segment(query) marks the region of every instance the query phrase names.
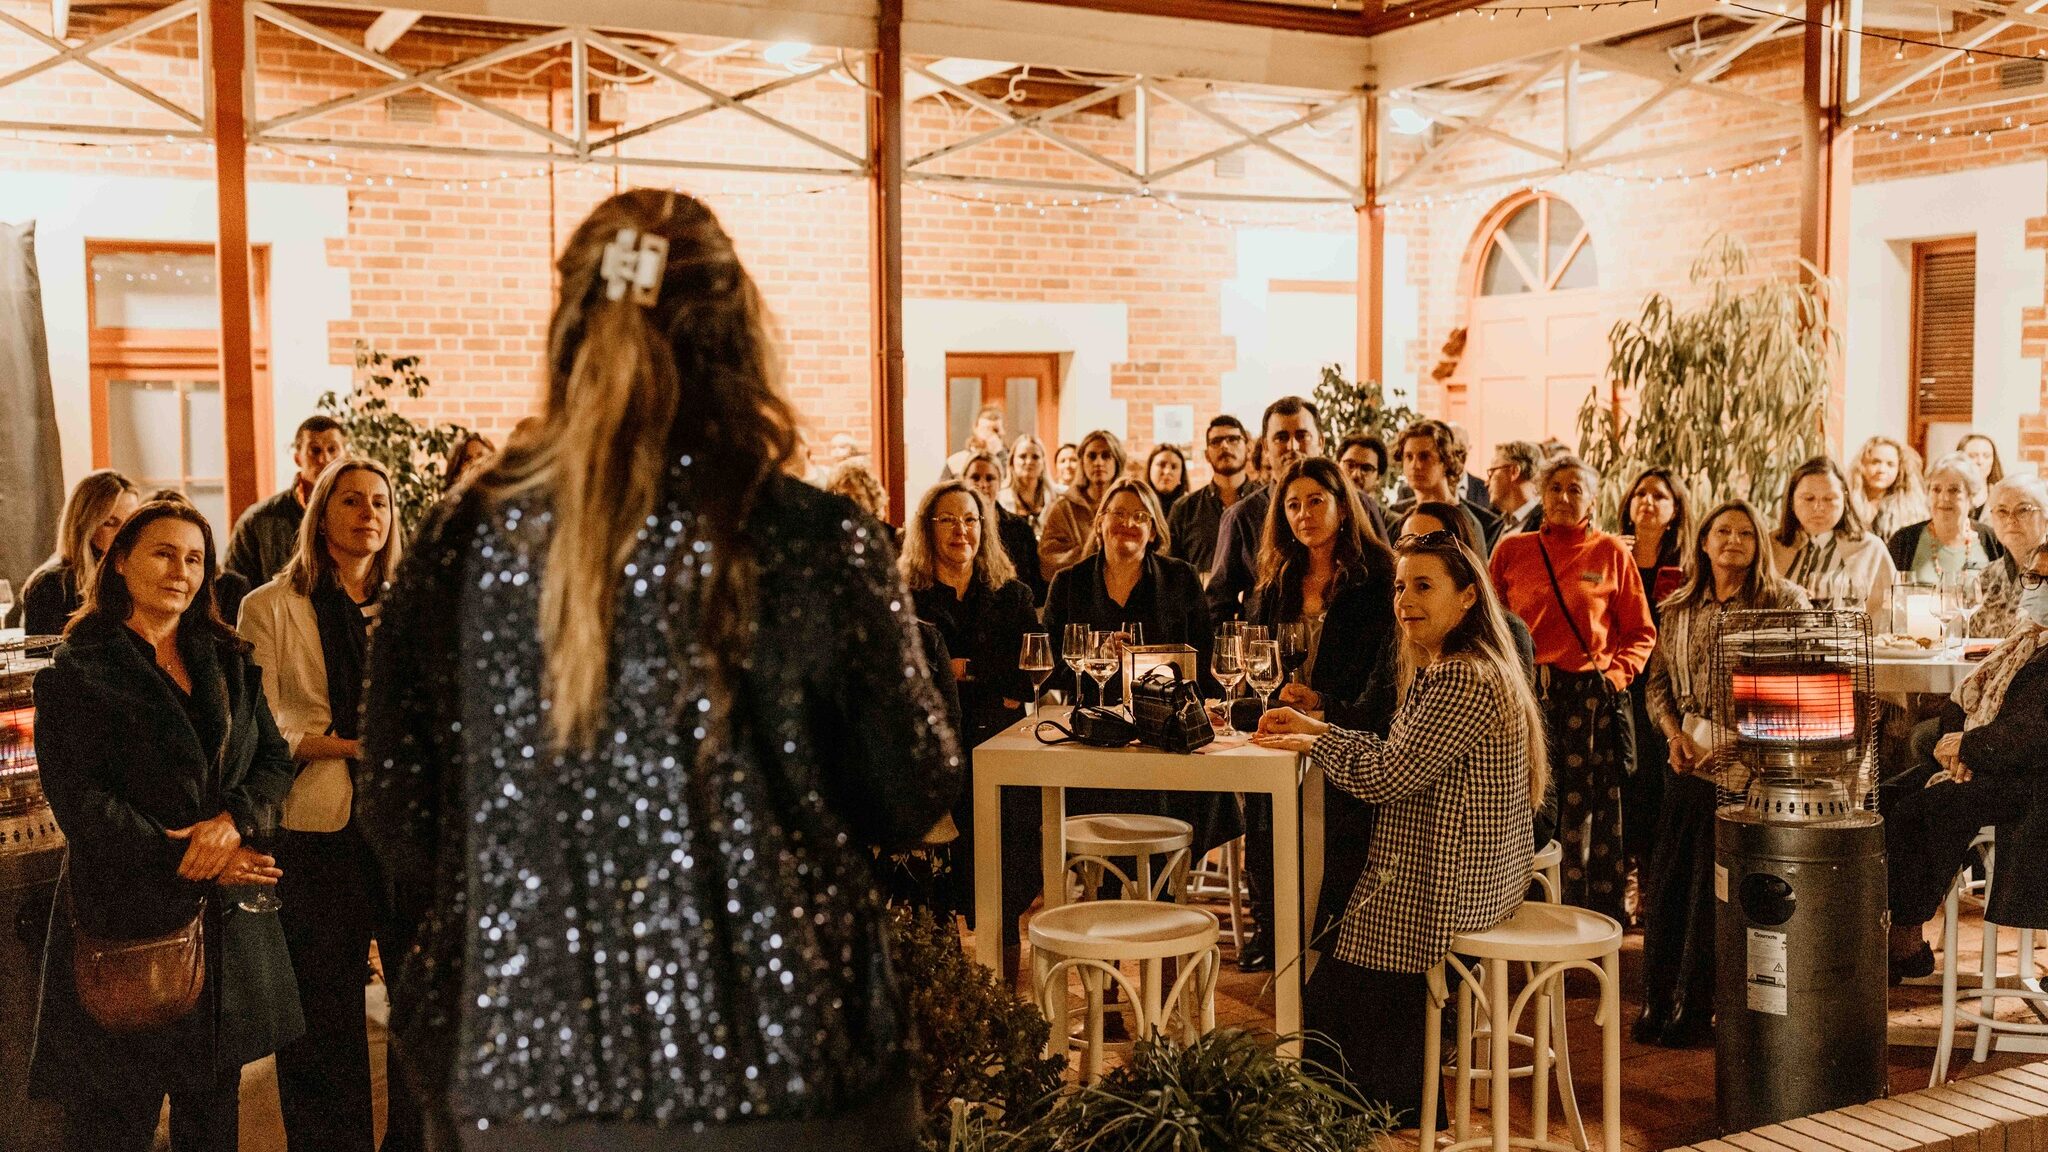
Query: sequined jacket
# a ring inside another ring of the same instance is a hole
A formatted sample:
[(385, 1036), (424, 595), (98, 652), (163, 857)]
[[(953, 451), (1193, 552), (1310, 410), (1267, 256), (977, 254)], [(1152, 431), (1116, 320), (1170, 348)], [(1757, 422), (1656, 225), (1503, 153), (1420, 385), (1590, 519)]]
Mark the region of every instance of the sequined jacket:
[(395, 978), (392, 1028), (436, 1123), (604, 1121), (687, 1124), (833, 1116), (907, 1085), (903, 994), (889, 960), (869, 846), (909, 844), (938, 819), (961, 786), (962, 759), (930, 674), (884, 531), (846, 501), (782, 477), (769, 484), (745, 527), (758, 570), (750, 652), (735, 672), (731, 711), (722, 718), (709, 697), (693, 604), (704, 553), (683, 469), (675, 469), (623, 572), (613, 628), (608, 714), (593, 752), (549, 751), (537, 613), (550, 524), (544, 492), (489, 505), (473, 489), (438, 509), (405, 559), (372, 645), (357, 820), (395, 885), (394, 902), (410, 939)]

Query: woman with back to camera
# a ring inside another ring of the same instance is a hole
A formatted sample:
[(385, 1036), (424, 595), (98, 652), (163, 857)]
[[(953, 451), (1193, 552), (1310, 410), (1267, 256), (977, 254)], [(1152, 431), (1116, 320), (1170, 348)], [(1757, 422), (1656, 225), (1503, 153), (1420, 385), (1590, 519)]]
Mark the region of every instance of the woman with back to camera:
[[(284, 805), (278, 858), (285, 874), (279, 911), (306, 1021), (306, 1034), (277, 1055), (278, 1090), (285, 1129), (294, 1152), (366, 1150), (373, 1142), (371, 1064), (363, 1004), (363, 973), (373, 939), (394, 965), (399, 953), (382, 884), (351, 809), (362, 753), (359, 728), (368, 638), (380, 611), (382, 595), (403, 554), (389, 473), (382, 463), (353, 455), (330, 463), (310, 493), (297, 549), (279, 576), (246, 595), (238, 627), (264, 674), (265, 691), (298, 770)], [(418, 1147), (417, 1119), (407, 1093), (391, 1093), (385, 1149)]]
[(1853, 461), (1849, 496), (1851, 505), (1872, 533), (1883, 539), (1907, 525), (1928, 519), (1928, 501), (1922, 482), (1923, 463), (1920, 455), (1909, 446), (1891, 437), (1880, 435), (1867, 439)]
[[(1264, 523), (1257, 578), (1248, 606), (1247, 621), (1266, 627), (1277, 640), (1284, 625), (1300, 625), (1305, 632), (1306, 656), (1299, 680), (1280, 687), (1276, 703), (1319, 714), (1328, 722), (1346, 729), (1385, 734), (1393, 712), (1396, 639), (1392, 607), (1393, 555), (1370, 531), (1360, 498), (1334, 461), (1313, 456), (1296, 462), (1282, 477)], [(1371, 827), (1371, 808), (1340, 790), (1325, 795), (1323, 888), (1318, 907), (1330, 918), (1339, 910), (1366, 864), (1364, 850)], [(1245, 794), (1246, 863), (1255, 931), (1239, 949), (1238, 964), (1248, 972), (1272, 966), (1273, 874), (1270, 795)]]
[(1838, 468), (1825, 456), (1817, 456), (1801, 464), (1788, 478), (1771, 547), (1774, 570), (1801, 587), (1816, 606), (1840, 602), (1871, 615), (1874, 631), (1880, 631), (1896, 570), (1884, 543), (1870, 533), (1847, 499), (1847, 487)]
[(138, 488), (118, 471), (103, 469), (88, 473), (72, 490), (59, 523), (57, 550), (25, 580), (19, 605), (8, 625), (22, 627), (30, 636), (59, 635), (84, 602), (90, 578), (123, 522), (140, 504)]
[[(1662, 605), (1660, 634), (1645, 675), (1643, 697), (1667, 755), (1670, 777), (1663, 787), (1652, 856), (1643, 871), (1645, 1007), (1633, 1030), (1637, 1042), (1687, 1048), (1711, 1038), (1714, 1008), (1714, 897), (1716, 784), (1709, 778), (1715, 742), (1714, 727), (1730, 720), (1718, 714), (1707, 671), (1713, 661), (1716, 627), (1725, 612), (1806, 608), (1808, 598), (1798, 586), (1777, 576), (1771, 565), (1762, 518), (1746, 502), (1730, 501), (1717, 507), (1703, 519), (1693, 546), (1690, 580)], [(1646, 760), (1638, 771), (1664, 773), (1665, 764)]]
[(958, 795), (963, 762), (928, 672), (893, 550), (850, 504), (782, 474), (796, 442), (758, 292), (710, 210), (683, 194), (641, 189), (610, 197), (575, 231), (558, 264), (561, 295), (550, 326), (545, 413), (533, 437), (516, 443), (422, 529), (388, 598), (371, 655), (359, 816), (386, 873), (417, 878), (399, 923), (413, 938), (395, 979), (392, 1030), (443, 1147), (465, 1149), (915, 1148), (918, 1117), (905, 1051), (907, 1021), (901, 975), (891, 968), (871, 849), (914, 844)]
[(1546, 794), (1548, 764), (1542, 715), (1507, 638), (1504, 607), (1493, 594), (1479, 556), (1449, 536), (1404, 539), (1395, 548), (1394, 612), (1401, 632), (1397, 678), (1401, 702), (1386, 737), (1338, 728), (1283, 707), (1263, 716), (1256, 744), (1307, 753), (1330, 784), (1378, 808), (1364, 873), (1350, 896), (1335, 945), (1319, 962), (1302, 996), (1308, 1055), (1349, 1075), (1365, 1098), (1385, 1102), (1409, 1125), (1421, 1102), (1426, 973), (1446, 956), (1453, 935), (1490, 928), (1515, 913), (1531, 880), (1532, 811)]
[[(45, 949), (29, 1091), (64, 1104), (66, 1152), (144, 1152), (151, 1148), (164, 1098), (170, 1096), (173, 1152), (235, 1152), (241, 1068), (298, 1037), (303, 1024), (285, 941), (276, 916), (235, 911), (221, 887), (276, 883), (275, 860), (242, 844), (282, 802), (293, 778), (290, 755), (273, 722), (248, 646), (217, 616), (209, 578), (216, 565), (210, 527), (190, 504), (154, 502), (137, 510), (110, 542), (101, 571), (54, 661), (35, 678), (36, 748), (44, 789), (67, 843), (66, 875)], [(202, 917), (206, 971), (196, 1005), (170, 1024), (134, 1032), (108, 1031), (88, 1012), (72, 976), (80, 936), (124, 943), (178, 932), (197, 915)]]

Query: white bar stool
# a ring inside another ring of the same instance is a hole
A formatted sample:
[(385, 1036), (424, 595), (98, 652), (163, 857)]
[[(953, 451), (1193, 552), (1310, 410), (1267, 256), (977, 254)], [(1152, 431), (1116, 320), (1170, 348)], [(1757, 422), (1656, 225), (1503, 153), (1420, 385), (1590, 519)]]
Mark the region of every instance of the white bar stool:
[[(1086, 996), (1085, 1056), (1082, 1068), (1083, 1083), (1094, 1083), (1101, 1075), (1104, 991), (1111, 980), (1122, 989), (1135, 1012), (1133, 1038), (1166, 1032), (1178, 1020), (1180, 1038), (1188, 1040), (1215, 1028), (1214, 991), (1220, 960), (1218, 919), (1208, 910), (1152, 900), (1104, 900), (1063, 905), (1040, 912), (1030, 922), (1028, 934), (1032, 950), (1033, 986), (1042, 1011), (1052, 1025), (1047, 1051), (1049, 1055), (1069, 1045), (1067, 972), (1078, 969)], [(1179, 974), (1170, 989), (1162, 989), (1164, 960), (1180, 959)], [(1135, 988), (1118, 965), (1124, 961), (1138, 962), (1140, 975)]]
[[(1620, 1152), (1620, 1037), (1619, 953), (1623, 928), (1613, 919), (1585, 909), (1540, 902), (1525, 902), (1510, 919), (1489, 930), (1455, 936), (1448, 958), (1429, 972), (1430, 998), (1426, 1018), (1420, 1148), (1434, 1150), (1441, 1075), (1441, 1014), (1448, 993), (1444, 967), (1453, 966), (1460, 972), (1457, 1077), (1452, 1111), (1454, 1142), (1441, 1152), (1489, 1146), (1496, 1152), (1517, 1148), (1575, 1152), (1574, 1147), (1548, 1139), (1549, 1086), (1552, 1060), (1553, 984), (1558, 1001), (1564, 998), (1563, 976), (1574, 969), (1592, 972), (1600, 985), (1600, 1007), (1595, 1019), (1603, 1027), (1603, 1149)], [(1490, 1076), (1490, 1135), (1469, 1139), (1475, 998), (1485, 1005), (1490, 1068), (1507, 1068), (1516, 1021), (1533, 998), (1536, 1002), (1532, 1056), (1532, 1121), (1530, 1137), (1512, 1137), (1509, 1088), (1512, 1075)], [(1531, 979), (1511, 1001), (1508, 992), (1509, 964), (1530, 965)], [(1479, 962), (1468, 968), (1465, 957)]]
[[(1562, 1106), (1574, 1137), (1574, 1146), (1582, 1152), (1589, 1152), (1590, 1147), (1577, 1101), (1572, 1075), (1567, 1026), (1566, 997), (1560, 994), (1549, 998), (1552, 1033), (1549, 1053)], [(1533, 879), (1543, 892), (1545, 903), (1559, 904), (1563, 850), (1559, 841), (1553, 839), (1532, 858)], [(1472, 1080), (1491, 1083), (1490, 1053), (1483, 1047), (1476, 1052)], [(1509, 1080), (1530, 1078), (1534, 1073), (1534, 1063), (1513, 1065), (1508, 1072)], [(1517, 1032), (1510, 1037), (1511, 1046), (1533, 1049), (1534, 1037)], [(1474, 1027), (1473, 1034), (1474, 1043), (1489, 1042), (1490, 1028)], [(1534, 964), (1524, 964), (1525, 979), (1535, 979)], [(1447, 1075), (1455, 1074), (1455, 1065), (1444, 1065), (1441, 1071)]]
[[(1982, 865), (1983, 879), (1972, 879), (1967, 862), (1958, 870), (1944, 903), (1942, 961), (1942, 1017), (1929, 1087), (1939, 1087), (1947, 1081), (1958, 1023), (1976, 1026), (1972, 1062), (1984, 1062), (1993, 1051), (2048, 1052), (2048, 1024), (1995, 1019), (1999, 1000), (2016, 999), (2029, 1003), (2038, 1016), (2048, 1004), (2048, 993), (2041, 989), (2035, 964), (2033, 930), (2019, 929), (2017, 968), (2009, 978), (1998, 972), (1999, 926), (1984, 916), (1977, 987), (1965, 992), (1959, 990), (1961, 976), (1958, 949), (1960, 908), (1963, 899), (1970, 898), (1988, 911), (1991, 886), (1995, 877), (1996, 855), (1995, 825), (1981, 828), (1969, 847)], [(1962, 1008), (1958, 1002), (1965, 997), (1975, 1001), (1975, 1008)]]
[[(1118, 878), (1123, 899), (1159, 899), (1163, 892), (1170, 892), (1175, 901), (1182, 899), (1186, 887), (1193, 828), (1187, 822), (1164, 816), (1137, 814), (1091, 814), (1068, 817), (1064, 822), (1068, 869), (1079, 869), (1083, 900), (1091, 899), (1105, 870)], [(1135, 858), (1138, 875), (1135, 881), (1114, 860), (1118, 858)], [(1154, 878), (1153, 856), (1167, 857)]]
[(1242, 947), (1244, 936), (1244, 905), (1248, 898), (1243, 879), (1243, 863), (1244, 841), (1241, 836), (1214, 848), (1189, 871), (1183, 901), (1220, 902), (1228, 907), (1228, 935), (1233, 947)]

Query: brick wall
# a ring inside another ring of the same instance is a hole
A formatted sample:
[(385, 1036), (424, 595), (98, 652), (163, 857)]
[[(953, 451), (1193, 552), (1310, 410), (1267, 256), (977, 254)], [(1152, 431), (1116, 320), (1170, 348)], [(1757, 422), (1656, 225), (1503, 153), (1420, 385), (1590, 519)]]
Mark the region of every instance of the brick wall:
[[(330, 359), (344, 364), (356, 339), (423, 356), (438, 388), (428, 411), (500, 432), (532, 407), (550, 300), (552, 256), (589, 207), (624, 182), (670, 181), (707, 198), (722, 215), (778, 317), (787, 357), (786, 386), (819, 435), (869, 436), (866, 190), (847, 177), (538, 169), (533, 161), (446, 158), (305, 149), (306, 156), (254, 155), (251, 180), (341, 183), (349, 188), (350, 231), (327, 254), (350, 278), (353, 313), (328, 331)], [(1235, 232), (1173, 205), (1115, 200), (1078, 207), (1076, 194), (981, 190), (1001, 211), (968, 186), (911, 184), (905, 202), (905, 295), (919, 298), (1127, 304), (1130, 358), (1111, 369), (1110, 398), (1125, 403), (1133, 446), (1150, 446), (1154, 405), (1189, 402), (1202, 415), (1219, 405), (1219, 378), (1237, 364), (1235, 341), (1223, 332), (1221, 295), (1236, 271)], [(1587, 218), (1616, 315), (1630, 313), (1645, 291), (1679, 289), (1703, 241), (1722, 230), (1746, 240), (1764, 273), (1789, 273), (1797, 251), (1797, 175), (1771, 145), (1677, 154), (1655, 164), (1574, 175), (1547, 184)], [(1407, 282), (1420, 301), (1420, 327), (1404, 354), (1427, 409), (1444, 401), (1428, 374), (1448, 333), (1464, 324), (1477, 227), (1514, 184), (1469, 187), (1540, 161), (1484, 140), (1466, 147), (1413, 187), (1396, 191), (1388, 229), (1408, 244)], [(1913, 124), (1967, 141), (1933, 143), (1868, 131), (1857, 138), (1856, 179), (1864, 182), (2040, 156), (2041, 127), (1969, 136), (2033, 105)], [(331, 98), (374, 81), (371, 71), (259, 21), (258, 115)], [(730, 163), (835, 164), (829, 155), (728, 110), (625, 146), (634, 155), (690, 155)], [(0, 92), (0, 119), (73, 119), (171, 127), (167, 114), (72, 67)], [(120, 150), (0, 139), (0, 166), (209, 179), (207, 150), (157, 142)], [(304, 121), (294, 131), (344, 138), (408, 131), (418, 139), (481, 148), (527, 147), (532, 142), (496, 118), (443, 103), (434, 126), (400, 129), (376, 103)], [(462, 90), (564, 131), (569, 121), (567, 70), (533, 55), (455, 82)], [(935, 164), (951, 174), (1094, 181), (1108, 174), (1053, 144), (1019, 132)], [(1670, 99), (1613, 141), (1616, 152), (1766, 123), (1765, 112), (1690, 92)], [(846, 149), (861, 152), (861, 91), (831, 79), (793, 86), (762, 99), (760, 107)], [(186, 104), (197, 105), (194, 28), (186, 20), (103, 57), (123, 74)], [(1196, 167), (1181, 186), (1297, 194), (1327, 192), (1312, 176), (1254, 149), (1238, 179)], [(924, 99), (909, 110), (906, 154), (914, 155), (997, 122), (956, 100)], [(1797, 43), (1781, 42), (1752, 53), (1724, 82), (1758, 94), (1788, 99), (1797, 93)], [(1154, 101), (1153, 165), (1221, 145), (1223, 131), (1162, 101)], [(1058, 131), (1126, 165), (1134, 161), (1131, 127), (1111, 102), (1061, 122)], [(390, 54), (408, 67), (425, 68), (499, 46), (427, 29), (404, 37)], [(1350, 234), (1347, 214), (1207, 204), (1206, 217)], [(1655, 85), (1614, 75), (1586, 85), (1581, 139)], [(1349, 177), (1352, 127), (1342, 115), (1285, 140)], [(1540, 90), (1522, 101), (1502, 128), (1541, 142), (1557, 138), (1560, 93)], [(725, 91), (767, 80), (758, 62), (676, 56), (675, 66)], [(687, 110), (701, 100), (663, 85), (629, 85), (633, 121)], [(1295, 116), (1301, 105), (1209, 96), (1217, 110), (1257, 128)], [(1945, 94), (1997, 83), (1993, 62), (1950, 69)], [(2021, 421), (2029, 455), (2048, 458), (2048, 431), (2038, 413)], [(0, 72), (39, 51), (11, 40), (0, 45)], [(2048, 316), (2028, 316), (2028, 348), (2048, 348)], [(2041, 32), (1993, 41), (2000, 50), (2031, 53)], [(358, 40), (364, 18), (324, 12), (346, 36)], [(74, 38), (102, 30), (84, 12), (74, 16)], [(33, 22), (43, 9), (0, 0)], [(290, 292), (290, 270), (277, 270), (274, 292)], [(1736, 179), (1726, 173), (1755, 161), (1764, 168)], [(1716, 178), (1671, 179), (1713, 167)], [(2048, 215), (2032, 241), (2048, 245)], [(1426, 190), (1466, 189), (1420, 202)]]

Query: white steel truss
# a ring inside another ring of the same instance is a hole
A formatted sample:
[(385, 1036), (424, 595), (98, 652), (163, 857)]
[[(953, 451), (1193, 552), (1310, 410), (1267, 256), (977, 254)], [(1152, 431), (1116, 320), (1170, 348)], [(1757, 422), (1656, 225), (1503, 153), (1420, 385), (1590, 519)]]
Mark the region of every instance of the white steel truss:
[(1935, 6), (1946, 11), (1980, 15), (1981, 19), (1953, 41), (1941, 45), (1939, 51), (1888, 78), (1869, 93), (1847, 104), (1843, 121), (1851, 126), (1877, 121), (1906, 120), (1960, 113), (2026, 101), (2043, 95), (2043, 84), (2013, 89), (1991, 89), (1966, 97), (1934, 100), (1915, 105), (1892, 104), (1898, 97), (1999, 35), (2015, 27), (2048, 28), (2048, 16), (2040, 15), (2048, 6), (2048, 0), (2013, 0), (2008, 4), (1972, 3), (1968, 0), (1935, 0)]
[[(74, 47), (0, 8), (0, 22), (49, 50), (51, 54), (0, 77), (0, 91), (65, 64), (74, 63), (163, 110), (181, 122), (179, 128), (157, 128), (32, 121), (0, 121), (0, 130), (7, 130), (184, 139), (205, 139), (209, 136), (210, 109), (189, 109), (93, 58), (94, 54), (188, 19), (198, 20), (200, 0), (179, 0)], [(202, 69), (207, 53), (201, 52)], [(199, 21), (202, 39), (204, 21)]]
[[(1383, 183), (1385, 194), (1409, 189), (1470, 139), (1489, 139), (1545, 160), (1543, 167), (1521, 169), (1447, 188), (1431, 187), (1431, 193), (1454, 193), (1496, 185), (1546, 179), (1580, 171), (1647, 162), (1693, 151), (1775, 143), (1797, 136), (1802, 112), (1798, 102), (1774, 100), (1713, 82), (1744, 55), (1793, 24), (1788, 17), (1760, 21), (1683, 69), (1675, 69), (1667, 58), (1654, 53), (1595, 45), (1572, 46), (1533, 59), (1521, 74), (1483, 95), (1489, 99), (1477, 112), (1464, 112), (1434, 94), (1400, 92), (1383, 95), (1383, 102), (1421, 112), (1448, 130), (1406, 168)], [(1679, 93), (1693, 93), (1771, 114), (1773, 124), (1750, 131), (1717, 135), (1624, 151), (1614, 149), (1615, 141), (1648, 114)], [(1585, 137), (1583, 69), (1587, 66), (1652, 80), (1661, 86)], [(1528, 139), (1501, 128), (1501, 122), (1522, 99), (1555, 78), (1560, 92), (1560, 131), (1554, 142)]]
[[(1359, 106), (1352, 95), (1302, 96), (1310, 109), (1286, 121), (1262, 129), (1247, 126), (1177, 92), (1159, 77), (1138, 75), (1116, 79), (1055, 106), (1024, 114), (923, 66), (911, 63), (906, 69), (939, 90), (997, 119), (998, 124), (905, 160), (905, 180), (1009, 187), (1037, 191), (1106, 195), (1170, 195), (1181, 200), (1265, 203), (1360, 205), (1363, 201), (1361, 185), (1286, 147), (1275, 138)], [(951, 174), (930, 167), (941, 159), (1016, 133), (1030, 134), (1107, 172), (1108, 179), (1067, 181)], [(1160, 182), (1227, 155), (1252, 150), (1269, 153), (1334, 189), (1327, 195), (1284, 195), (1172, 189)], [(1055, 130), (1054, 125), (1063, 118), (1128, 94), (1134, 97), (1133, 154), (1137, 165), (1126, 164)], [(1154, 101), (1169, 102), (1236, 138), (1197, 155), (1154, 168), (1150, 158)]]

